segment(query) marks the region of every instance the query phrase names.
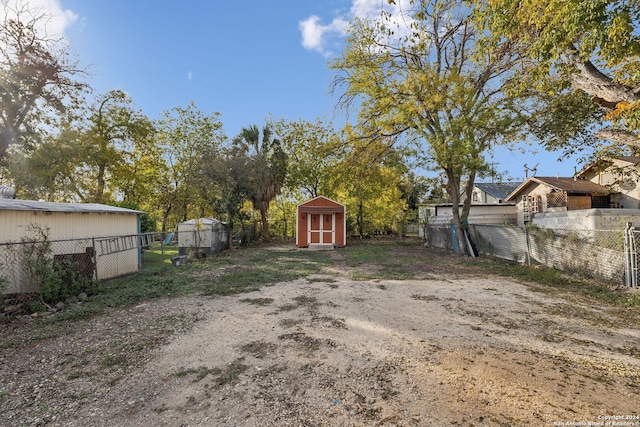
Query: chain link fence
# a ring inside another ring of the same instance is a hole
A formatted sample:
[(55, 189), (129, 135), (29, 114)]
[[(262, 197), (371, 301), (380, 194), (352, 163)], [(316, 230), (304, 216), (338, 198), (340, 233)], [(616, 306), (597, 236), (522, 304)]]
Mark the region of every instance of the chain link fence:
[[(146, 259), (162, 266), (184, 262), (185, 247), (180, 247), (178, 233), (147, 233), (131, 235), (62, 240), (25, 240), (20, 242), (0, 243), (0, 318), (11, 317), (20, 313), (36, 311), (31, 305), (48, 305), (71, 299), (81, 299), (92, 293), (99, 282), (139, 271)], [(593, 279), (617, 285), (637, 286), (638, 259), (637, 250), (640, 246), (640, 232), (620, 230), (590, 230), (576, 231), (491, 225), (470, 225), (468, 239), (478, 255), (493, 256), (521, 263), (545, 265), (584, 279)], [(454, 249), (458, 246), (451, 225), (429, 225), (424, 228), (425, 240), (432, 246)], [(212, 252), (219, 250), (220, 242), (214, 242)]]
[[(625, 244), (625, 230), (569, 230), (492, 225), (469, 225), (469, 242), (479, 255), (492, 256), (530, 265), (543, 265), (560, 270), (568, 274), (588, 280), (596, 280), (614, 285), (629, 285), (628, 277), (630, 270), (628, 250)], [(429, 245), (455, 250), (457, 246), (451, 226), (429, 225), (426, 229), (426, 239)]]
[(227, 233), (196, 230), (182, 232), (152, 233), (60, 240), (50, 240), (43, 234), (33, 238), (25, 238), (19, 242), (0, 243), (0, 320), (13, 317), (18, 314), (37, 312), (61, 302), (81, 300), (94, 293), (98, 285), (102, 281), (134, 273), (145, 267), (160, 269), (178, 265), (185, 262), (190, 258), (201, 258), (227, 248)]
[(37, 311), (43, 306), (52, 306), (58, 302), (85, 298), (95, 290), (97, 282), (137, 272), (142, 264), (144, 250), (157, 243), (164, 235), (157, 233), (127, 235), (62, 240), (34, 239), (24, 239), (19, 242), (0, 243), (0, 311), (0, 318), (12, 317), (18, 314)]

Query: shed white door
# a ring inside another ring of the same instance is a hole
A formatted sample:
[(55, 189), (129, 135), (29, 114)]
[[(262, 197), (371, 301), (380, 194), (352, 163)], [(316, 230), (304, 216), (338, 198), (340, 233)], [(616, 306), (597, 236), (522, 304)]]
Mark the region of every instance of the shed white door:
[(309, 244), (335, 244), (335, 214), (310, 214), (308, 217), (308, 240)]

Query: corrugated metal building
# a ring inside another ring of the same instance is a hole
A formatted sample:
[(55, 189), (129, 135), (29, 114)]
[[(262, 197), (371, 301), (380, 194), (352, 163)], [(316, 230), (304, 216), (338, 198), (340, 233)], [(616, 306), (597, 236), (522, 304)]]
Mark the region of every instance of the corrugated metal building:
[(194, 219), (178, 224), (178, 239), (179, 255), (186, 255), (190, 254), (195, 257), (207, 256), (220, 251), (228, 249), (228, 232), (225, 223), (213, 218), (201, 218)]
[(120, 276), (138, 271), (141, 260), (140, 246), (138, 237), (141, 212), (133, 210), (99, 204), (61, 203), (0, 198), (0, 246), (1, 274), (10, 283), (5, 292), (25, 292), (25, 262), (20, 253), (25, 241), (37, 241), (46, 234), (46, 241), (51, 242), (51, 256), (55, 258), (71, 257), (75, 260), (83, 260), (87, 265), (79, 266), (86, 275), (97, 280)]

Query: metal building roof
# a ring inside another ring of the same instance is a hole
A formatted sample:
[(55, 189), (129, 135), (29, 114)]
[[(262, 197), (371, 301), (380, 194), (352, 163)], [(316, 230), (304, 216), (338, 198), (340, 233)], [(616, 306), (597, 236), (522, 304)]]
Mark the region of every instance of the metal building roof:
[(219, 220), (212, 218), (201, 218), (197, 219), (192, 219), (185, 221), (179, 224), (192, 225), (194, 225), (198, 224), (203, 225), (208, 225), (225, 224), (225, 223)]
[(503, 200), (517, 188), (523, 183), (521, 182), (501, 182), (497, 183), (475, 183), (476, 187), (481, 190), (493, 197), (500, 200)]
[(0, 210), (12, 210), (25, 211), (48, 212), (81, 213), (111, 213), (134, 214), (142, 214), (145, 212), (123, 208), (101, 204), (83, 203), (63, 203), (39, 201), (12, 199), (4, 199), (0, 198)]

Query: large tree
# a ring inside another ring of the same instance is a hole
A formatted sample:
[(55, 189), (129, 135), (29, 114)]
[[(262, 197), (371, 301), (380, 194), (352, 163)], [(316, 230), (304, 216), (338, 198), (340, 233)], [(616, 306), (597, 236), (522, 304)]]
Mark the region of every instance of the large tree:
[(228, 233), (228, 249), (233, 250), (233, 237), (235, 225), (242, 217), (242, 209), (244, 202), (248, 199), (251, 192), (251, 179), (248, 171), (251, 166), (247, 151), (242, 146), (233, 145), (219, 149), (209, 150), (202, 155), (202, 175), (209, 186), (213, 184), (217, 192), (211, 201), (213, 208), (225, 220)]
[(378, 232), (396, 230), (396, 225), (406, 207), (399, 187), (402, 177), (407, 171), (402, 150), (391, 147), (389, 142), (384, 139), (371, 140), (355, 133), (359, 130), (348, 125), (343, 129), (342, 160), (334, 167), (329, 179), (327, 196), (347, 205), (347, 224), (349, 233), (362, 236)]
[(253, 125), (242, 129), (240, 134), (234, 140), (234, 144), (245, 149), (250, 159), (249, 168), (245, 171), (251, 178), (251, 189), (249, 197), (255, 209), (259, 211), (261, 216), (263, 239), (267, 243), (270, 239), (268, 219), (268, 212), (270, 203), (281, 191), (286, 178), (287, 156), (282, 147), (280, 140), (275, 138), (269, 125), (264, 126), (261, 133), (257, 126)]
[(63, 200), (76, 200), (82, 202), (109, 203), (118, 199), (137, 204), (141, 204), (157, 180), (157, 172), (161, 166), (159, 153), (155, 147), (153, 123), (134, 106), (133, 102), (124, 92), (115, 90), (97, 97), (95, 103), (86, 109), (85, 114), (77, 121), (64, 123), (59, 133), (48, 137), (27, 155), (14, 155), (9, 168), (20, 191), (33, 197)]
[(452, 198), (454, 222), (462, 243), (463, 235), (462, 224), (468, 215), (471, 200), (466, 196), (461, 214), (458, 208), (464, 184), (469, 195), (477, 174), (489, 168), (484, 155), (493, 145), (514, 136), (520, 118), (515, 107), (515, 101), (500, 91), (502, 80), (509, 75), (514, 60), (507, 45), (475, 57), (477, 36), (470, 10), (455, 2), (444, 0), (416, 0), (411, 2), (412, 10), (404, 11), (401, 18), (383, 12), (380, 19), (373, 21), (356, 20), (351, 26), (345, 52), (331, 64), (339, 73), (335, 81), (336, 88), (344, 88), (343, 100), (348, 103), (359, 101), (358, 133), (364, 137), (373, 140), (381, 138), (392, 141), (402, 135), (416, 136), (422, 143), (422, 155), (446, 175), (448, 191)]
[[(604, 123), (596, 134), (602, 139), (631, 146), (640, 146), (640, 40), (640, 3), (636, 0), (474, 0), (477, 19), (490, 31), (490, 41), (494, 44), (508, 42), (522, 54), (520, 64), (521, 70), (518, 89), (527, 90), (533, 86), (538, 87), (551, 96), (562, 93), (567, 84), (587, 95), (594, 104), (604, 109), (611, 123)], [(559, 120), (572, 121), (575, 113), (566, 105), (564, 117)]]
[(211, 214), (211, 208), (210, 201), (214, 195), (215, 190), (205, 181), (201, 179), (201, 163), (203, 154), (216, 152), (227, 139), (218, 113), (206, 114), (198, 109), (193, 101), (186, 107), (177, 107), (169, 111), (165, 111), (161, 120), (157, 122), (158, 136), (158, 144), (162, 148), (163, 156), (167, 164), (167, 170), (158, 186), (162, 191), (158, 195), (156, 202), (164, 231), (169, 221), (178, 222), (185, 221), (194, 216), (203, 217)]
[(65, 43), (60, 39), (47, 34), (43, 29), (49, 17), (26, 2), (11, 2), (7, 0), (0, 0), (0, 161), (6, 157), (8, 148), (13, 145), (30, 148), (39, 137), (39, 132), (48, 127), (64, 112), (68, 103), (76, 101), (86, 85), (76, 79), (87, 74), (70, 56)]
[(305, 193), (305, 197), (314, 198), (327, 192), (330, 178), (335, 171), (336, 166), (343, 156), (344, 152), (339, 136), (333, 129), (330, 123), (325, 123), (318, 118), (314, 123), (305, 120), (289, 121), (283, 119), (270, 124), (282, 142), (282, 146), (288, 156), (286, 181), (285, 185), (290, 189), (300, 189)]

